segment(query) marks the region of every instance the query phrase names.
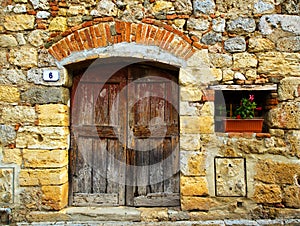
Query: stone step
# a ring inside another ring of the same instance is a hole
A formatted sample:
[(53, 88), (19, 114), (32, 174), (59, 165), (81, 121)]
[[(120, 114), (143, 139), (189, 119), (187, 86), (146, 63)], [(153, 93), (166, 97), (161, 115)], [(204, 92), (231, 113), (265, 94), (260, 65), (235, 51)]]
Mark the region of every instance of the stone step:
[(267, 226), (277, 226), (281, 225), (290, 226), (296, 226), (300, 225), (300, 219), (292, 219), (288, 220), (278, 219), (251, 220), (241, 219), (236, 220), (220, 220), (198, 221), (189, 221), (167, 222), (141, 222), (119, 221), (81, 221), (59, 222), (44, 222), (22, 223), (18, 223), (17, 226), (199, 226), (203, 225), (212, 226), (237, 226), (241, 225)]

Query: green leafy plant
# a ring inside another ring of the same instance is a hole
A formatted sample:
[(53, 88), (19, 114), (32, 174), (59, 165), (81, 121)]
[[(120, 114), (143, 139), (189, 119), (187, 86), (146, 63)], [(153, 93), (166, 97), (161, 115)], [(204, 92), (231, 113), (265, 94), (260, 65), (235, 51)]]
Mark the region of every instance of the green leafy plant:
[(242, 98), (240, 104), (237, 108), (234, 113), (235, 117), (238, 119), (254, 118), (255, 114), (255, 110), (261, 110), (261, 108), (257, 108), (257, 104), (256, 103), (254, 100), (254, 95), (252, 95), (250, 94), (248, 99), (246, 98)]

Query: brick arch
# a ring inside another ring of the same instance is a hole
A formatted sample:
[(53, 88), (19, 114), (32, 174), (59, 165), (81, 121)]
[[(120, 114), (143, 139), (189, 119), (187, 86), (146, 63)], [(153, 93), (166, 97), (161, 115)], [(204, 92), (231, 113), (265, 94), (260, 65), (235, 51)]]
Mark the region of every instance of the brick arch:
[(134, 23), (114, 20), (113, 18), (98, 18), (98, 20), (90, 21), (64, 32), (61, 39), (55, 43), (48, 49), (49, 53), (59, 61), (61, 61), (72, 55), (73, 53), (111, 46), (121, 43), (133, 43), (145, 46), (155, 46), (179, 59), (186, 60), (192, 56), (197, 49), (202, 49), (202, 45), (194, 41), (182, 32), (174, 28), (159, 21), (149, 19), (145, 19), (140, 23)]

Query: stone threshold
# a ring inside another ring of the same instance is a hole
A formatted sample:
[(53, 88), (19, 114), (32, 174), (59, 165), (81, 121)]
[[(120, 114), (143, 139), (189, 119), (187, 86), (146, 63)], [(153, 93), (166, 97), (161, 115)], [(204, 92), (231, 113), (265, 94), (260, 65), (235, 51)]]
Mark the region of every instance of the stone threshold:
[(99, 221), (98, 222), (92, 221), (85, 221), (63, 222), (46, 222), (40, 223), (42, 222), (24, 223), (18, 223), (17, 226), (30, 226), (28, 225), (37, 226), (53, 226), (51, 225), (60, 226), (117, 226), (128, 226), (132, 225), (145, 226), (194, 226), (198, 225), (225, 226), (250, 225), (259, 226), (265, 225), (268, 226), (289, 225), (291, 226), (300, 225), (300, 219), (270, 219), (256, 220), (238, 219), (235, 220), (218, 220), (196, 221), (188, 221), (166, 222), (136, 222), (122, 221), (124, 222), (117, 221), (105, 221), (107, 222)]

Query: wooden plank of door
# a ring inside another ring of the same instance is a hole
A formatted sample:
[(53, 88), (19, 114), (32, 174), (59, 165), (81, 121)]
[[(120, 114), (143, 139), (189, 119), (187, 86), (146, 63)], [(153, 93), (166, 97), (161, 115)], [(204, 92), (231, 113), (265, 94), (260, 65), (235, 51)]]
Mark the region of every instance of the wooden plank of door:
[(117, 193), (105, 194), (95, 194), (79, 193), (75, 193), (73, 198), (74, 200), (73, 205), (76, 206), (118, 206), (119, 204), (118, 199), (118, 195)]
[(164, 206), (168, 207), (173, 206), (179, 206), (180, 204), (180, 194), (178, 193), (151, 193), (144, 196), (139, 196), (134, 198), (134, 206), (148, 207), (152, 207), (159, 206), (161, 207)]

